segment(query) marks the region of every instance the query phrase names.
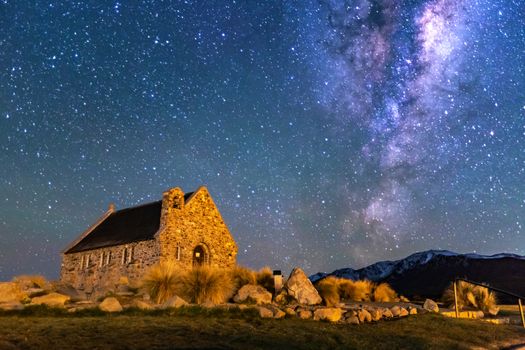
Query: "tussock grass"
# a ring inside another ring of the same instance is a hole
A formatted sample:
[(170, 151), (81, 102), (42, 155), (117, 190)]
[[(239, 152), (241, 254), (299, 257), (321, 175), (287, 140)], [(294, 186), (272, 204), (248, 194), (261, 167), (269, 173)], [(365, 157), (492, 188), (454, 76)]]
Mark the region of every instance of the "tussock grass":
[(267, 290), (273, 294), (275, 289), (274, 283), (273, 272), (271, 268), (267, 266), (266, 266), (262, 268), (256, 273), (256, 280), (257, 284), (263, 287)]
[[(471, 284), (464, 281), (457, 281), (458, 309), (471, 308), (477, 309), (492, 315), (496, 315), (499, 310), (495, 293), (491, 292), (488, 288)], [(452, 283), (444, 292), (443, 299), (444, 302), (452, 307), (455, 307), (454, 294), (454, 288)]]
[(206, 266), (199, 266), (201, 267), (196, 267), (184, 274), (181, 280), (181, 288), (183, 297), (186, 297), (186, 300), (190, 302), (199, 304), (211, 302), (211, 303), (218, 304), (226, 302), (232, 295), (234, 287), (231, 274), (224, 270), (219, 269)]
[(386, 302), (399, 301), (397, 294), (387, 283), (383, 283), (377, 284), (368, 280), (362, 280), (354, 281), (349, 279), (339, 278), (333, 276), (329, 276), (317, 282), (315, 286), (327, 306), (337, 305), (341, 300), (352, 301), (367, 301)]
[(13, 278), (12, 281), (18, 284), (22, 289), (35, 288), (49, 289), (50, 285), (46, 278), (40, 275), (21, 275)]
[(333, 306), (337, 305), (340, 301), (339, 282), (340, 281), (338, 278), (331, 276), (323, 279), (317, 283), (316, 288), (323, 299), (325, 305), (329, 306)]
[(143, 279), (143, 287), (149, 294), (157, 304), (163, 303), (164, 302), (173, 296), (177, 294), (182, 278), (181, 274), (178, 270), (175, 263), (171, 260), (166, 262), (162, 262), (151, 267)]
[(391, 287), (388, 283), (381, 283), (375, 287), (373, 291), (373, 300), (376, 302), (393, 302), (397, 300), (399, 300), (397, 294)]
[(236, 266), (231, 270), (231, 275), (233, 286), (233, 295), (243, 286), (249, 284), (256, 284), (257, 280), (255, 271), (245, 267), (241, 266)]

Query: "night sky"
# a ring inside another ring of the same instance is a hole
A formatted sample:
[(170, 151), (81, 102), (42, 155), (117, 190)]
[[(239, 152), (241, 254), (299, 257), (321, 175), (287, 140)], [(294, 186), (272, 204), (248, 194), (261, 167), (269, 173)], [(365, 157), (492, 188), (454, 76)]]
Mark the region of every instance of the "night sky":
[(239, 246), (238, 262), (255, 269), (267, 265), (287, 271), (297, 265), (312, 273), (344, 267), (360, 267), (379, 260), (400, 258), (419, 250), (441, 248), (461, 252), (525, 254), (525, 0), (333, 1), (35, 1), (1, 0), (0, 9), (0, 281), (22, 273), (41, 273), (53, 279), (59, 275), (60, 250), (94, 222), (113, 201), (120, 208), (160, 199), (164, 190), (178, 186), (188, 192), (206, 184)]

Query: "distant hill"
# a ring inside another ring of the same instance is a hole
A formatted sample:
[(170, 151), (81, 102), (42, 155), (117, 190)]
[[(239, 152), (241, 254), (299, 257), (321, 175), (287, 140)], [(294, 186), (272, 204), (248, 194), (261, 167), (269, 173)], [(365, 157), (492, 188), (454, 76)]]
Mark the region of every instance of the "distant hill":
[[(460, 254), (444, 250), (430, 250), (413, 254), (403, 259), (392, 261), (382, 261), (360, 269), (343, 268), (329, 273), (318, 273), (309, 277), (314, 282), (327, 276), (331, 275), (355, 280), (360, 279), (367, 279), (377, 282), (388, 282), (397, 292), (410, 298), (419, 297), (440, 298), (443, 292), (456, 277), (463, 277), (473, 281), (486, 283), (492, 286), (520, 295), (525, 296), (525, 257), (513, 254), (499, 254), (488, 256), (476, 254)], [(502, 301), (515, 303), (515, 300), (501, 296)]]

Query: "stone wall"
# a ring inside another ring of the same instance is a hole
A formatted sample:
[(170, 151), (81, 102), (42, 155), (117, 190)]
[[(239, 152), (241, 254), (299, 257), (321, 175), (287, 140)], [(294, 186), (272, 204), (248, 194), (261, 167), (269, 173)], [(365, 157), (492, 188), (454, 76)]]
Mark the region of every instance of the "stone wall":
[(162, 260), (172, 260), (178, 263), (181, 268), (185, 270), (192, 268), (194, 261), (194, 251), (197, 246), (202, 246), (205, 256), (205, 264), (216, 267), (225, 268), (233, 267), (236, 262), (237, 246), (209, 193), (205, 187), (200, 187), (184, 204), (182, 191), (177, 188), (164, 193), (161, 221), (161, 228), (159, 238)]
[[(131, 285), (138, 285), (145, 271), (151, 266), (158, 262), (160, 258), (160, 252), (158, 241), (154, 240), (135, 242), (130, 244), (108, 247), (70, 254), (63, 254), (63, 260), (61, 270), (61, 281), (84, 293), (88, 296), (96, 296), (104, 293), (110, 290), (116, 290), (118, 285), (126, 281)], [(126, 256), (124, 260), (124, 249), (126, 249)]]

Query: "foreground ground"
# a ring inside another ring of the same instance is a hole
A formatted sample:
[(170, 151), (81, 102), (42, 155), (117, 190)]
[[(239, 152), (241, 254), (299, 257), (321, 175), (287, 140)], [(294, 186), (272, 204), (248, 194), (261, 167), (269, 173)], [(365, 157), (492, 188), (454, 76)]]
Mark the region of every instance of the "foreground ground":
[(248, 311), (209, 310), (195, 308), (184, 310), (180, 309), (168, 312), (149, 313), (133, 311), (118, 315), (110, 315), (88, 312), (78, 315), (71, 315), (47, 310), (22, 314), (0, 314), (0, 349), (204, 349), (391, 349), (498, 349), (525, 342), (525, 330), (516, 326), (493, 325), (471, 320), (457, 320), (429, 314), (382, 322), (376, 324), (350, 325), (292, 319), (276, 320), (260, 319), (255, 313)]

